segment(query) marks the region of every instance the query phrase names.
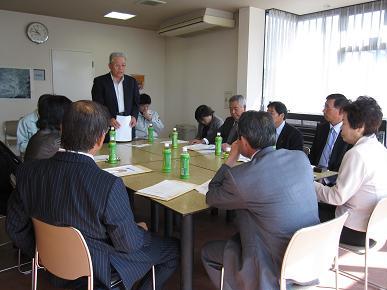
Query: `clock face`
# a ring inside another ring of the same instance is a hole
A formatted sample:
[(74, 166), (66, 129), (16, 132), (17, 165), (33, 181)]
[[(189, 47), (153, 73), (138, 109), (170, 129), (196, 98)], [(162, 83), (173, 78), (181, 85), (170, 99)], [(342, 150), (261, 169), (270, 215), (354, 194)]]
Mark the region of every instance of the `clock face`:
[(46, 42), (48, 39), (48, 31), (47, 27), (43, 24), (38, 22), (32, 22), (34, 23), (30, 23), (27, 27), (27, 35), (30, 40), (36, 43), (40, 44)]

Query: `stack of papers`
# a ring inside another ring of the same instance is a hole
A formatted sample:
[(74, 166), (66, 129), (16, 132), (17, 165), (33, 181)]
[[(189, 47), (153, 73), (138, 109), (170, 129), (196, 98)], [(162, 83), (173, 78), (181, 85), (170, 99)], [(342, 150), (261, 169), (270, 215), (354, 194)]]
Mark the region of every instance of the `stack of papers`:
[(124, 165), (122, 166), (115, 167), (109, 168), (105, 168), (104, 170), (118, 177), (120, 177), (130, 175), (139, 174), (149, 172), (153, 170), (140, 165)]
[(194, 144), (192, 145), (184, 146), (189, 150), (195, 151), (202, 154), (211, 154), (215, 152), (215, 145), (213, 144), (208, 145), (206, 144)]
[(195, 190), (202, 194), (206, 195), (207, 191), (208, 193), (209, 188), (209, 184), (211, 180), (209, 180), (204, 183), (196, 187)]
[(133, 147), (140, 148), (150, 146), (152, 145), (148, 143), (143, 143), (145, 144), (124, 144), (124, 146)]
[[(159, 143), (167, 144), (165, 143), (169, 144), (172, 144), (172, 141), (170, 140), (166, 140), (168, 141), (162, 141)], [(182, 140), (178, 140), (178, 144), (183, 144), (188, 143), (188, 141)]]
[(151, 197), (157, 199), (159, 199), (167, 201), (177, 197), (185, 193), (195, 189), (198, 186), (195, 184), (174, 180), (165, 180), (161, 182), (149, 187), (137, 191), (137, 194)]
[(118, 115), (117, 114), (116, 119), (120, 124), (121, 125), (120, 128), (116, 129), (116, 141), (121, 142), (127, 142), (132, 140), (132, 127), (129, 125), (131, 121), (131, 116), (122, 116)]

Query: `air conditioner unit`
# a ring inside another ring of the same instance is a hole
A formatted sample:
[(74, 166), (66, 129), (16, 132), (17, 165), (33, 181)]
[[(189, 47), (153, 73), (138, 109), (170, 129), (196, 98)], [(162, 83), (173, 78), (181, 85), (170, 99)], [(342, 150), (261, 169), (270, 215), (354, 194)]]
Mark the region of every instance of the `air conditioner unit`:
[(235, 25), (235, 21), (233, 18), (233, 13), (225, 11), (214, 9), (208, 8), (204, 8), (195, 12), (171, 19), (167, 21), (160, 26), (159, 34), (165, 36), (181, 36), (192, 33), (217, 27), (233, 28)]

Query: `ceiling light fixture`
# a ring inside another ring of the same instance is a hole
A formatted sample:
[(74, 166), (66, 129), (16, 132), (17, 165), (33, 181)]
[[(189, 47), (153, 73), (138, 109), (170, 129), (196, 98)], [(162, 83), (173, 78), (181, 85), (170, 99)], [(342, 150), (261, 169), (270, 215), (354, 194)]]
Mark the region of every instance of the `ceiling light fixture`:
[(113, 11), (105, 15), (104, 16), (104, 17), (113, 18), (115, 19), (126, 20), (136, 16), (136, 15), (125, 13), (117, 12)]

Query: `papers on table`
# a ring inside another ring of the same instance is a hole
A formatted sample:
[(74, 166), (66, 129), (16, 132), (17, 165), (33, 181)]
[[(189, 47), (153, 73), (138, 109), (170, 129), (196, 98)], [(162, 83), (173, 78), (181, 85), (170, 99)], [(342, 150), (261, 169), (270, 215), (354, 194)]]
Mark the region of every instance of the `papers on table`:
[(208, 193), (209, 188), (209, 184), (211, 180), (208, 180), (208, 181), (196, 187), (195, 190), (202, 194), (206, 195), (207, 191)]
[[(178, 140), (178, 144), (183, 144), (188, 143), (188, 141), (182, 140)], [(165, 143), (163, 144), (167, 143), (170, 144), (173, 142), (170, 140), (166, 140), (168, 141), (162, 141), (159, 143)]]
[(208, 144), (210, 145), (204, 144), (192, 144), (194, 145), (189, 145), (185, 147), (189, 150), (190, 150), (198, 152), (198, 153), (206, 155), (207, 154), (213, 154), (215, 151), (215, 145), (213, 144)]
[(118, 115), (117, 114), (116, 119), (120, 124), (121, 125), (120, 128), (116, 129), (116, 141), (123, 142), (127, 142), (132, 140), (132, 129), (129, 125), (131, 120), (131, 116), (124, 116)]
[(107, 155), (98, 155), (94, 156), (95, 163), (96, 162), (100, 162), (105, 161), (107, 160), (109, 156)]
[(179, 196), (196, 188), (198, 186), (195, 184), (189, 183), (181, 181), (173, 180), (165, 180), (161, 182), (149, 187), (137, 191), (137, 194), (148, 196), (153, 198), (167, 201)]
[(243, 162), (247, 162), (251, 161), (251, 159), (246, 157), (241, 154), (240, 153), (238, 160), (238, 161)]
[(125, 146), (132, 147), (140, 148), (144, 147), (151, 146), (151, 144), (145, 143), (143, 144), (124, 144)]
[(105, 168), (104, 170), (118, 177), (143, 173), (152, 171), (152, 170), (143, 166), (139, 165), (124, 165), (122, 166), (115, 167), (109, 168)]

